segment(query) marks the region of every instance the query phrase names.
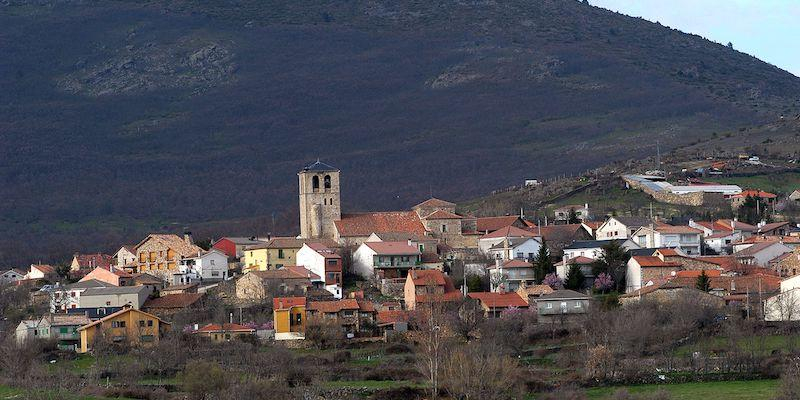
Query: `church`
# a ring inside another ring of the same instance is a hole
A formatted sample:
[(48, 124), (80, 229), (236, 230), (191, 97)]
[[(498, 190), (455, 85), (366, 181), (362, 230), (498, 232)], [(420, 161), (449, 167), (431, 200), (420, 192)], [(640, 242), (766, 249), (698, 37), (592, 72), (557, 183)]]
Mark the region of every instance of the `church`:
[(452, 248), (476, 248), (479, 235), (476, 218), (472, 216), (463, 216), (456, 213), (456, 204), (447, 201), (431, 198), (414, 206), (410, 210), (355, 213), (342, 214), (340, 196), (340, 170), (318, 160), (302, 169), (298, 174), (299, 182), (300, 237), (307, 239), (331, 239), (343, 246), (358, 246), (366, 241), (373, 235), (399, 237), (417, 240), (434, 240), (439, 243), (443, 243)]

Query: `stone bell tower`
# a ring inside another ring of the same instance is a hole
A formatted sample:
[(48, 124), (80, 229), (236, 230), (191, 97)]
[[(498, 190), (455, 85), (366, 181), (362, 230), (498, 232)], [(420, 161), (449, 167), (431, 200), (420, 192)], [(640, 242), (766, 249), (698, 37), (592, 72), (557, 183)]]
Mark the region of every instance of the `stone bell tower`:
[(341, 219), (339, 169), (318, 161), (304, 168), (298, 173), (299, 181), (300, 234), (302, 238), (326, 238), (333, 239), (335, 235), (334, 221)]

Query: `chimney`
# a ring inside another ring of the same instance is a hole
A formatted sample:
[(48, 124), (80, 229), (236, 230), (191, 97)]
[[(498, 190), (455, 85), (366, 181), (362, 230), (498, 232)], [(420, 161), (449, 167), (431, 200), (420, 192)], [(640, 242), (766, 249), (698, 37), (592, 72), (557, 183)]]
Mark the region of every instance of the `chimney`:
[(185, 242), (190, 245), (194, 244), (193, 242), (192, 233), (189, 231), (185, 231), (183, 237)]
[(732, 292), (736, 291), (736, 288), (735, 279), (733, 276), (731, 280), (730, 291)]
[(271, 240), (271, 232), (268, 232), (267, 235), (267, 241)]
[(495, 266), (499, 268), (501, 265), (501, 260), (500, 258), (496, 258), (495, 261)]

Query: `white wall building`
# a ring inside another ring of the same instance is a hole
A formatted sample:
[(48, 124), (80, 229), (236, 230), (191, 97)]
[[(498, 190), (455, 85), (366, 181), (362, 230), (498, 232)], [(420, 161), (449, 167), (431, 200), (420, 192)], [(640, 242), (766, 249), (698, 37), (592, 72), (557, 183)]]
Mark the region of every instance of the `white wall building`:
[(342, 281), (341, 256), (337, 254), (331, 249), (320, 243), (305, 243), (297, 253), (296, 260), (298, 265), (304, 267), (320, 277), (320, 280), (311, 282), (322, 282), (326, 290), (333, 294), (335, 299), (341, 299), (343, 294)]
[(641, 217), (622, 217), (612, 216), (607, 219), (597, 230), (595, 234), (596, 239), (601, 240), (605, 240), (620, 239), (624, 240), (628, 239), (641, 227), (650, 224), (652, 221), (647, 218)]
[(182, 259), (178, 267), (178, 272), (173, 275), (173, 284), (184, 284), (196, 282), (216, 282), (228, 279), (228, 256), (223, 252), (216, 249), (212, 249), (201, 253), (196, 256)]
[(675, 248), (679, 249), (684, 253), (690, 256), (701, 255), (701, 241), (702, 231), (688, 226), (676, 226), (664, 224), (655, 224), (651, 226), (643, 226), (634, 233), (632, 239), (639, 247), (646, 248)]

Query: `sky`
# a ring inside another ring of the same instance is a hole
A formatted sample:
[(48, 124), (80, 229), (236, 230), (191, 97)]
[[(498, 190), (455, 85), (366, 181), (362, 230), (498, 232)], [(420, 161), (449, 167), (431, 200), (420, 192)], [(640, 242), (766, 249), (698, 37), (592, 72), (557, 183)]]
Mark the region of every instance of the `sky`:
[(590, 4), (632, 16), (639, 17), (689, 33), (693, 33), (722, 44), (733, 43), (734, 48), (800, 76), (800, 0), (589, 0)]

